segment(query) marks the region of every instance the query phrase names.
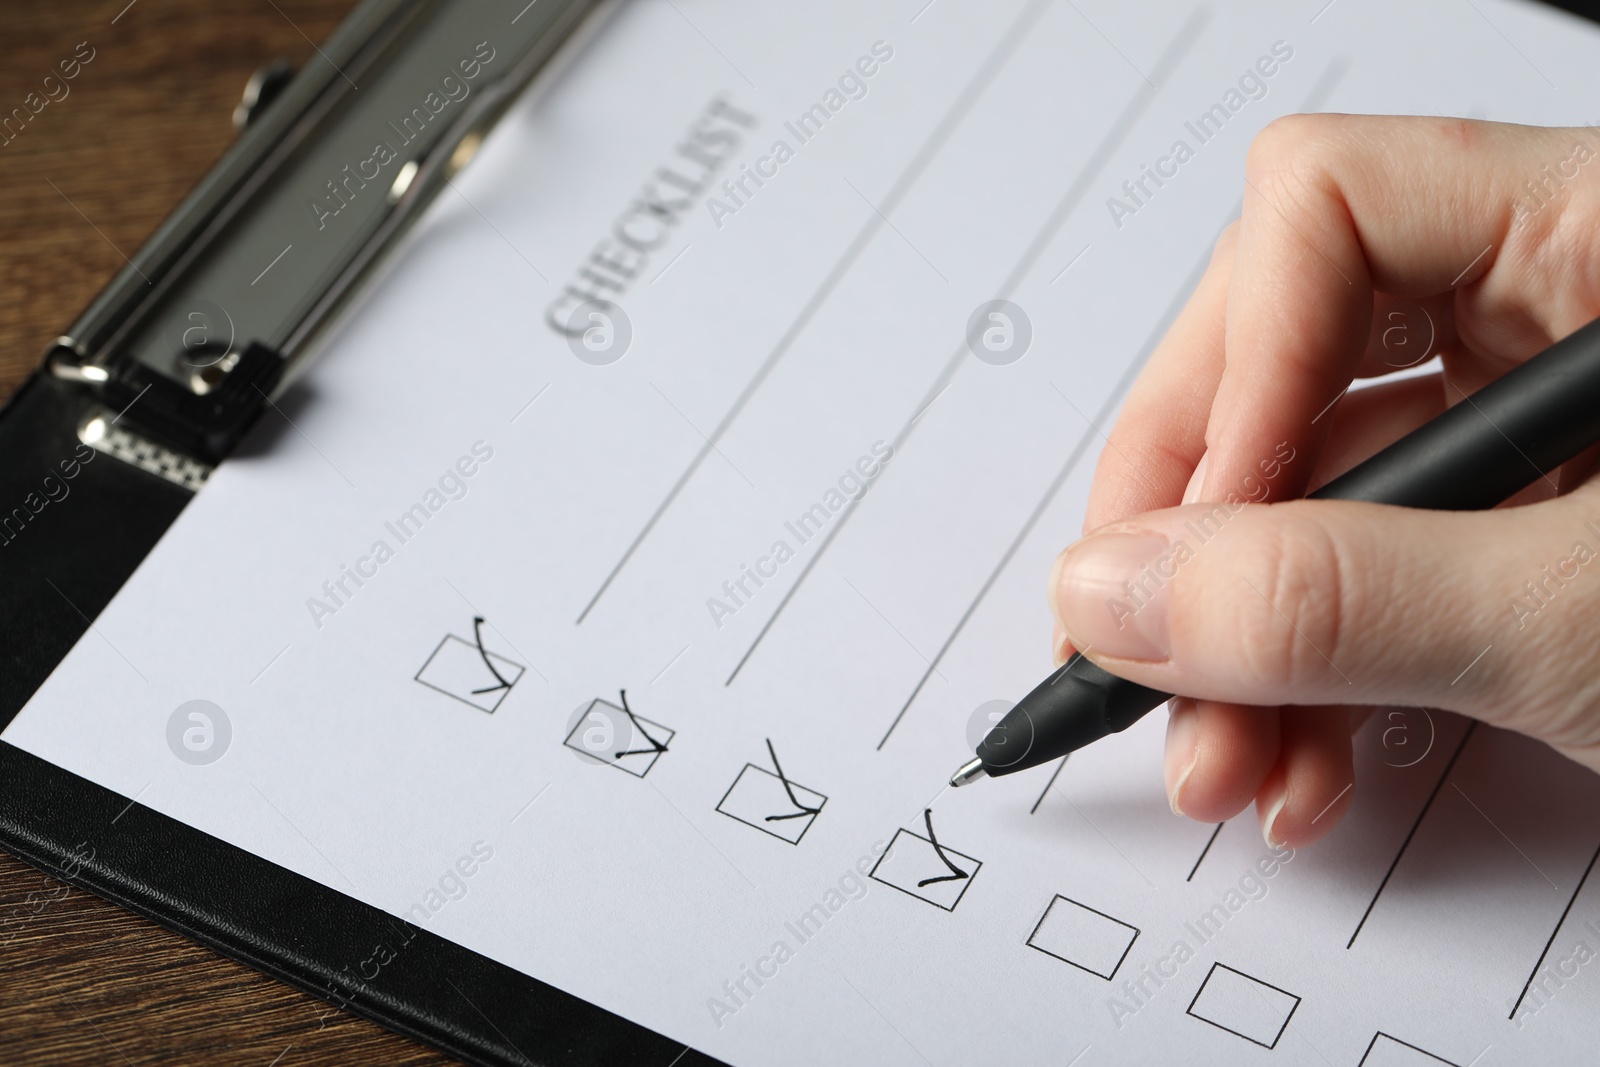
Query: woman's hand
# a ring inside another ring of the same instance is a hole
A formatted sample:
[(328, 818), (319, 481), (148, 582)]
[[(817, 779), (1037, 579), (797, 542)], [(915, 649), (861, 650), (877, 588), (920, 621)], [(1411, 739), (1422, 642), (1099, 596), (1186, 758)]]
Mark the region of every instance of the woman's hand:
[[(1198, 288), (1134, 387), (1099, 462), (1082, 539), (1062, 553), (1051, 579), (1058, 659), (1077, 649), (1107, 669), (1142, 684), (1192, 696), (1172, 703), (1164, 770), (1173, 810), (1206, 822), (1228, 819), (1254, 799), (1267, 841), (1300, 847), (1331, 831), (1353, 799), (1352, 733), (1372, 705), (1439, 706), (1533, 736), (1597, 770), (1600, 758), (1600, 488), (1582, 487), (1594, 455), (1582, 456), (1493, 512), (1447, 513), (1299, 498), (1600, 314), (1600, 135), (1586, 128), (1549, 129), (1449, 119), (1317, 115), (1280, 118), (1258, 136), (1248, 156), (1243, 215), (1223, 236)], [(1442, 371), (1344, 394), (1351, 381), (1422, 363), (1440, 355)]]

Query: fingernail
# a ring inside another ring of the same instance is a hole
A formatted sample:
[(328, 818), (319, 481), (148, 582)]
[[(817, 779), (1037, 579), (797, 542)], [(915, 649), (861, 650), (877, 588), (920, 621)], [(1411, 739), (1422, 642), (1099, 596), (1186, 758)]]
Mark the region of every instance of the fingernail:
[(1080, 651), (1091, 649), (1112, 657), (1154, 661), (1167, 659), (1166, 586), (1174, 571), (1170, 563), (1171, 548), (1165, 538), (1149, 533), (1115, 533), (1094, 534), (1068, 548), (1057, 561), (1052, 586), (1054, 593), (1052, 604), (1058, 623)]
[(1201, 500), (1209, 458), (1209, 451), (1202, 455), (1188, 483), (1181, 502), (1183, 506)]
[(1062, 666), (1068, 658), (1065, 654), (1064, 647), (1066, 636), (1059, 623), (1053, 626), (1052, 645), (1052, 654), (1054, 665), (1058, 667)]
[(1182, 817), (1182, 791), (1197, 762), (1198, 754), (1197, 734), (1198, 710), (1195, 701), (1189, 698), (1178, 697), (1171, 700), (1164, 752), (1165, 777), (1169, 784), (1169, 803), (1173, 813)]
[(1282, 846), (1283, 842), (1276, 832), (1276, 823), (1280, 814), (1285, 806), (1288, 798), (1286, 787), (1275, 800), (1263, 810), (1262, 819), (1263, 838), (1268, 847), (1276, 849)]

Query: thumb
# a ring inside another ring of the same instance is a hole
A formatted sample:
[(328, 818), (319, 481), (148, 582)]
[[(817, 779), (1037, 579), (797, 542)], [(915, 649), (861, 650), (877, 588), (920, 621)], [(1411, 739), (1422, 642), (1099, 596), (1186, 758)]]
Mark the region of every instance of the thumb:
[(1434, 512), (1341, 501), (1199, 504), (1153, 512), (1101, 528), (1067, 549), (1057, 561), (1050, 588), (1057, 621), (1075, 648), (1113, 673), (1165, 692), (1242, 704), (1398, 704), (1447, 708), (1539, 737), (1600, 768), (1600, 680), (1589, 669), (1592, 637), (1600, 623), (1600, 496), (1584, 491), (1535, 505), (1477, 513)]

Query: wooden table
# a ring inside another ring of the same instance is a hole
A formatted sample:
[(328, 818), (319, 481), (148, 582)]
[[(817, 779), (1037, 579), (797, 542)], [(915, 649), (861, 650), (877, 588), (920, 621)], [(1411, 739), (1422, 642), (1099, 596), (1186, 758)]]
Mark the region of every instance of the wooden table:
[[(224, 150), (233, 136), (229, 117), (248, 76), (279, 54), (304, 63), (354, 5), (354, 0), (52, 0), (0, 5), (0, 117), (46, 89), (42, 80), (62, 61), (93, 55), (72, 80), (20, 130), (0, 131), (0, 395), (9, 394), (37, 361), (46, 344), (62, 331)], [(67, 890), (27, 865), (0, 853), (0, 1063), (177, 1064), (289, 1067), (342, 1063), (418, 1065), (453, 1061), (219, 955), (83, 891)]]

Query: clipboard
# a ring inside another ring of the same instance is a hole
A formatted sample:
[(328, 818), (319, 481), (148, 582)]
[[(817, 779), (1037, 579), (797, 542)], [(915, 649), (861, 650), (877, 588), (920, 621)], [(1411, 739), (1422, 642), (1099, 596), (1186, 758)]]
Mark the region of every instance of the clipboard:
[[(299, 372), (388, 259), (403, 250), (408, 225), (465, 164), (511, 99), (550, 84), (616, 6), (615, 0), (538, 0), (512, 23), (523, 36), (483, 52), (449, 20), (463, 15), (439, 0), (366, 0), (304, 71), (266, 67), (246, 89), (241, 139), (46, 355), (41, 367), (0, 411), (0, 489), (27, 512), (0, 514), (0, 534), (13, 565), (1, 587), (0, 727), (4, 727), (80, 638), (220, 462)], [(0, 742), (0, 845), (29, 862), (329, 1001), (474, 1063), (715, 1062), (632, 1022), (219, 840)], [(270, 240), (274, 210), (307, 213), (307, 204), (276, 201), (273, 177), (292, 167), (322, 167), (327, 196), (309, 210), (319, 227), (347, 228), (310, 266)], [(235, 319), (233, 311), (251, 302), (184, 287), (197, 274), (230, 274), (241, 293), (274, 268), (302, 271), (307, 281), (297, 304), (259, 309), (260, 319)], [(358, 93), (376, 98), (408, 150), (389, 158), (341, 137)], [(80, 497), (71, 510), (52, 506), (64, 492)]]
[[(279, 60), (253, 76), (234, 117), (239, 139), (69, 329), (0, 411), (0, 492), (20, 508), (0, 520), (8, 565), (0, 591), (0, 729), (10, 722), (149, 552), (220, 461), (306, 364), (357, 297), (401, 246), (410, 225), (462, 167), (509, 104), (551, 83), (618, 6), (616, 0), (539, 0), (486, 40), (476, 7), (437, 0), (365, 0), (298, 73)], [(717, 1062), (646, 1028), (142, 806), (7, 744), (0, 743), (0, 846), (29, 863), (343, 1008), (474, 1064)], [(286, 218), (309, 211), (288, 175), (328, 171), (310, 216), (332, 240), (276, 251)], [(253, 273), (292, 268), (304, 282), (289, 302), (253, 299)], [(376, 115), (384, 117), (386, 153), (369, 144)]]

